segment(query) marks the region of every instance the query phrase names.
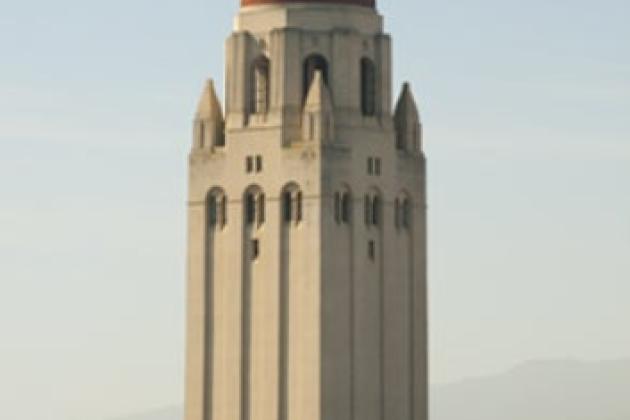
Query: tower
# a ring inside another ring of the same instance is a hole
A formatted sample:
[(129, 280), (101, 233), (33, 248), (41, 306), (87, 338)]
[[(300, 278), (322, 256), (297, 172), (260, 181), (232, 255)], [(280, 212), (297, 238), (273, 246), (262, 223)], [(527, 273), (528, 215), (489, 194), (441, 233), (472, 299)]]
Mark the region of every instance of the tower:
[(226, 41), (225, 104), (223, 109), (211, 81), (205, 86), (194, 122), (194, 136), (189, 165), (186, 420), (427, 420), (427, 334), (425, 170), (420, 119), (410, 87), (405, 83), (396, 106), (392, 109), (391, 41), (373, 0), (242, 0), (234, 31)]

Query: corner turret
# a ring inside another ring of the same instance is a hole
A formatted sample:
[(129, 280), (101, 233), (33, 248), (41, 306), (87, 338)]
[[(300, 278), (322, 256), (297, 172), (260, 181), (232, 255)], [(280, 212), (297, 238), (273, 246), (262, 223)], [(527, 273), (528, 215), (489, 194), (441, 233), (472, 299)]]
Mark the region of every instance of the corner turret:
[(422, 128), (418, 109), (409, 83), (404, 83), (403, 87), (396, 106), (394, 117), (394, 121), (396, 133), (396, 149), (403, 150), (413, 153), (422, 153)]
[(224, 130), (225, 124), (221, 105), (215, 91), (213, 80), (208, 80), (201, 96), (195, 117), (194, 126), (194, 135), (193, 150), (210, 150), (216, 147), (223, 147), (225, 144), (225, 139)]

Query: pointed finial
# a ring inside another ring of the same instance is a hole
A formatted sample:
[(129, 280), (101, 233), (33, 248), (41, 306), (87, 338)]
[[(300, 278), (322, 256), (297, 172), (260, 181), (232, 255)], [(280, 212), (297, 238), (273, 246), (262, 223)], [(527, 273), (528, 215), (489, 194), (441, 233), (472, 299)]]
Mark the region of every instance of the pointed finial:
[(396, 107), (396, 114), (400, 112), (410, 112), (419, 116), (419, 114), (414, 96), (409, 82), (404, 82), (401, 91)]
[(314, 141), (322, 144), (332, 142), (334, 137), (334, 119), (333, 106), (331, 96), (321, 71), (317, 70), (314, 74), (313, 79), (309, 88), (304, 107), (302, 121), (302, 137), (304, 141)]
[(402, 90), (397, 103), (394, 116), (394, 121), (396, 132), (396, 147), (401, 150), (406, 150), (412, 152), (421, 152), (422, 148), (422, 131), (419, 112), (409, 83), (405, 82), (402, 87)]
[(215, 147), (221, 147), (225, 145), (224, 119), (222, 109), (214, 87), (213, 80), (208, 80), (205, 86), (200, 99), (195, 117), (194, 128), (194, 134), (193, 149), (207, 149)]
[(209, 79), (206, 84), (199, 102), (196, 114), (196, 119), (213, 120), (222, 120), (223, 116), (222, 109), (217, 95), (215, 89), (213, 80)]
[(316, 70), (308, 91), (305, 103), (305, 110), (332, 109), (332, 99), (328, 88), (324, 80), (323, 74), (321, 70)]

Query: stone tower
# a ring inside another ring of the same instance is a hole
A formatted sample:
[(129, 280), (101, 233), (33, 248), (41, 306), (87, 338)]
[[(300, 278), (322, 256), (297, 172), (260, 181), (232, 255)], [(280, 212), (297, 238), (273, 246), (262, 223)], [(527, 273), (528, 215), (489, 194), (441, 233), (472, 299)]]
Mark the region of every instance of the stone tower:
[(404, 85), (394, 110), (392, 106), (391, 36), (383, 32), (383, 19), (372, 0), (242, 0), (234, 31), (226, 41), (225, 103), (223, 108), (211, 81), (206, 84), (196, 115), (189, 170), (186, 420), (427, 420), (427, 331), (425, 165), (418, 111), (409, 85)]

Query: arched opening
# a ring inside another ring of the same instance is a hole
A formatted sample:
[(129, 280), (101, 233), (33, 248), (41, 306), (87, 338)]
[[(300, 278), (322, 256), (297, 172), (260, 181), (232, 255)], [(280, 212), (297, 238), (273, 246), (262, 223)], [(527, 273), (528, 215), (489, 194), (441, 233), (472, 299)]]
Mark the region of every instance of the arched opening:
[(253, 193), (248, 193), (246, 197), (246, 207), (245, 211), (246, 215), (246, 224), (251, 225), (255, 222), (256, 218), (256, 201), (255, 197)]
[(411, 202), (409, 198), (405, 198), (403, 201), (402, 206), (402, 227), (406, 229), (410, 229), (412, 222), (412, 206)]
[(258, 195), (256, 202), (256, 220), (258, 224), (258, 226), (261, 226), (265, 221), (265, 195), (261, 193), (261, 194)]
[(206, 203), (207, 215), (207, 224), (209, 228), (220, 229), (226, 225), (227, 221), (227, 197), (221, 188), (215, 188), (209, 192)]
[(351, 220), (352, 204), (352, 198), (351, 194), (348, 189), (344, 186), (341, 191), (336, 191), (334, 198), (334, 213), (335, 221), (339, 224), (350, 224)]
[(381, 202), (380, 197), (376, 196), (372, 198), (372, 225), (377, 226), (380, 224), (381, 214)]
[(374, 116), (376, 112), (376, 67), (374, 63), (371, 59), (365, 57), (362, 58), (360, 63), (361, 71), (361, 111), (364, 116)]
[(407, 193), (403, 191), (399, 194), (395, 200), (394, 204), (395, 206), (394, 210), (395, 224), (396, 229), (401, 230), (410, 228), (412, 224), (413, 210), (413, 205), (412, 201)]
[(321, 55), (317, 54), (313, 54), (304, 59), (303, 72), (303, 100), (305, 100), (314, 77), (316, 71), (320, 71), (322, 75), (323, 80), (326, 85), (328, 85), (328, 63), (326, 59)]
[(250, 112), (254, 114), (266, 114), (269, 109), (269, 96), (270, 80), (269, 73), (270, 63), (268, 58), (262, 55), (253, 61), (251, 75), (250, 106)]
[(342, 195), (341, 208), (341, 221), (345, 224), (349, 224), (351, 221), (352, 205), (352, 201), (351, 194), (347, 191)]
[(217, 212), (217, 197), (211, 195), (208, 200), (207, 206), (208, 214), (208, 218), (207, 218), (209, 227), (213, 227), (216, 226), (218, 217)]
[(372, 212), (373, 210), (371, 197), (367, 194), (364, 199), (365, 225), (370, 226), (373, 219)]
[(301, 222), (303, 218), (303, 195), (298, 186), (294, 184), (290, 184), (283, 189), (282, 195), (282, 218), (285, 223), (293, 223), (297, 224)]
[(283, 197), (283, 201), (282, 205), (283, 209), (283, 221), (287, 223), (291, 221), (293, 211), (293, 207), (292, 196), (291, 191), (285, 191), (282, 196)]
[(265, 194), (257, 187), (251, 187), (246, 192), (244, 198), (244, 214), (245, 224), (249, 226), (255, 225), (259, 227), (265, 222)]
[(365, 210), (365, 222), (367, 227), (374, 226), (379, 226), (382, 220), (383, 204), (381, 197), (381, 195), (377, 190), (373, 189), (369, 193), (365, 195), (365, 200), (364, 204)]
[(298, 191), (295, 198), (296, 202), (295, 208), (296, 207), (295, 217), (296, 223), (298, 223), (302, 221), (303, 215), (303, 195), (301, 191)]

